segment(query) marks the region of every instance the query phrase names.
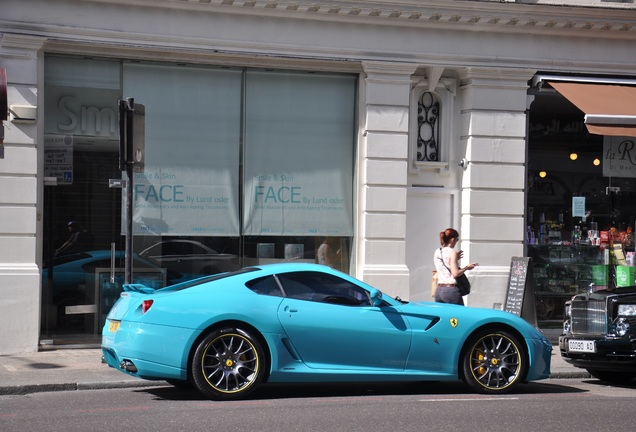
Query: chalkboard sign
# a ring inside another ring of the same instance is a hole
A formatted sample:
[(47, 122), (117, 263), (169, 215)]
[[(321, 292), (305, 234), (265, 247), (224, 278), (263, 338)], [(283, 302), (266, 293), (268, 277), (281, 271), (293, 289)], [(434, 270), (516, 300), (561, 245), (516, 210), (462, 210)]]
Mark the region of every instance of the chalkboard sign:
[(534, 309), (534, 301), (527, 301), (535, 299), (532, 293), (527, 289), (530, 277), (530, 268), (531, 258), (527, 257), (513, 257), (511, 261), (510, 272), (506, 300), (504, 310), (506, 311), (525, 318), (532, 323), (536, 323), (536, 313)]

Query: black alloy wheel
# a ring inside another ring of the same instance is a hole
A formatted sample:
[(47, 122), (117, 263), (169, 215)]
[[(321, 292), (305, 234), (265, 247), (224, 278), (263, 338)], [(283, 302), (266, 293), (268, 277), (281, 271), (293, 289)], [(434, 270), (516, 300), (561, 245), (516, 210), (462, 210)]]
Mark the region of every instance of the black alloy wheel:
[(526, 372), (526, 356), (524, 346), (515, 336), (505, 331), (483, 331), (474, 335), (468, 342), (462, 361), (462, 370), (464, 379), (470, 388), (480, 393), (505, 393), (510, 391), (518, 385), (524, 379)]
[(245, 398), (255, 389), (262, 380), (265, 373), (265, 358), (262, 346), (258, 339), (247, 331), (239, 328), (225, 328), (212, 332), (199, 343), (192, 360), (192, 381), (196, 388), (208, 397), (214, 400), (232, 400)]

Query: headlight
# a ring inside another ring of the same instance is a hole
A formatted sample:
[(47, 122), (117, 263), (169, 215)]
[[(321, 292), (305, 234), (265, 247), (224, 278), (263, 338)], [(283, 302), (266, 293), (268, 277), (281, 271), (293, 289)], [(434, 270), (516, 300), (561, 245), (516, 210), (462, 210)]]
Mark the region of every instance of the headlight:
[(569, 319), (566, 319), (563, 324), (563, 331), (564, 335), (568, 335), (570, 333), (571, 329), (571, 323)]
[(619, 318), (616, 323), (616, 333), (619, 337), (623, 337), (624, 336), (629, 332), (630, 326), (628, 321), (624, 318)]
[(618, 315), (621, 316), (636, 316), (636, 305), (634, 304), (620, 304), (618, 308)]

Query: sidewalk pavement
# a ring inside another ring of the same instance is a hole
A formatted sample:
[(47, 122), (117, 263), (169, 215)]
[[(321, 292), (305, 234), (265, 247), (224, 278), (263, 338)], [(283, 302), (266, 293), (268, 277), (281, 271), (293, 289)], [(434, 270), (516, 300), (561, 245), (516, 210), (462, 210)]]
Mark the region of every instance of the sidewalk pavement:
[[(163, 381), (149, 381), (132, 377), (107, 366), (101, 359), (101, 350), (96, 348), (84, 349), (72, 349), (47, 350), (34, 353), (0, 356), (0, 395), (19, 395), (32, 393), (71, 390), (102, 389), (136, 387), (148, 387), (167, 384)], [(572, 366), (566, 363), (561, 357), (558, 346), (554, 346), (551, 361), (551, 378), (589, 378), (587, 371)]]

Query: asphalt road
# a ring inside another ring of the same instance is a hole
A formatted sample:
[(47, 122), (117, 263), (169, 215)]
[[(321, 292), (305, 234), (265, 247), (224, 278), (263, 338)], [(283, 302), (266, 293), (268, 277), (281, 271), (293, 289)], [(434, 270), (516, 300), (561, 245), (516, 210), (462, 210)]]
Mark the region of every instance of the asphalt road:
[(634, 427), (636, 399), (636, 382), (624, 387), (610, 387), (594, 379), (551, 379), (522, 386), (518, 392), (506, 395), (478, 395), (470, 392), (460, 383), (388, 384), (350, 386), (318, 385), (288, 386), (270, 385), (258, 390), (250, 400), (230, 402), (215, 402), (207, 400), (197, 393), (166, 386), (139, 388), (50, 392), (25, 395), (0, 396), (0, 430), (4, 432), (21, 431), (158, 431), (261, 431), (265, 432), (308, 431), (350, 432), (363, 431), (491, 431), (632, 431)]

